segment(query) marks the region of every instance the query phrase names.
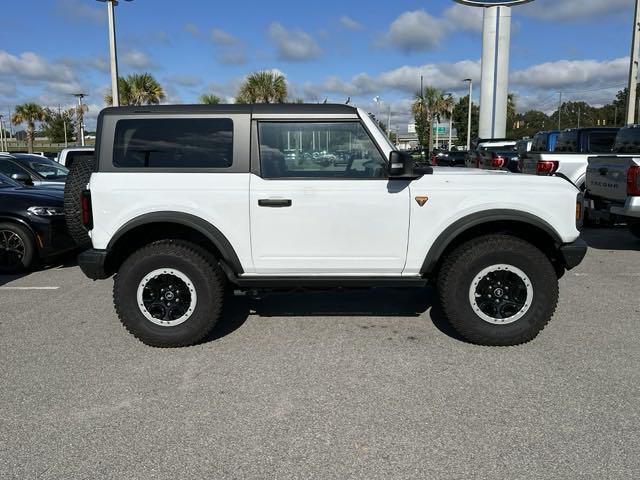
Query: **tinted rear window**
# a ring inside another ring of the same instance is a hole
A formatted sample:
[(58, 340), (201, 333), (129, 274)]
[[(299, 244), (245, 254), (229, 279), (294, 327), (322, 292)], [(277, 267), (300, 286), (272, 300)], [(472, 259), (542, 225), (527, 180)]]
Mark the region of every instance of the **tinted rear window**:
[(574, 153), (579, 152), (578, 137), (578, 131), (570, 131), (561, 133), (558, 138), (555, 151), (558, 152), (565, 152)]
[(548, 143), (549, 133), (539, 133), (534, 136), (532, 143), (531, 151), (536, 152), (544, 152), (548, 151)]
[(590, 134), (589, 141), (589, 152), (594, 153), (610, 153), (613, 147), (615, 140), (616, 136), (616, 132), (595, 132)]
[(620, 130), (616, 138), (613, 150), (615, 153), (624, 154), (633, 154), (640, 153), (640, 128), (626, 128)]
[(233, 121), (229, 119), (204, 119), (130, 119), (118, 121), (115, 128), (114, 166), (124, 168), (170, 168), (189, 169), (212, 168), (227, 168), (232, 165), (233, 153)]

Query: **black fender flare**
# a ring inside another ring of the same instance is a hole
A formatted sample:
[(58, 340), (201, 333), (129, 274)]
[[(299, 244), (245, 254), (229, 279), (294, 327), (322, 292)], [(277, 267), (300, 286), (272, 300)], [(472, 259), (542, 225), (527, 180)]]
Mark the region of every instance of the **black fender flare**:
[(432, 245), (428, 252), (420, 271), (421, 275), (428, 275), (433, 273), (440, 259), (448, 246), (460, 235), (472, 228), (483, 224), (504, 221), (511, 221), (530, 225), (543, 231), (549, 235), (559, 247), (563, 243), (559, 234), (549, 223), (535, 215), (525, 212), (515, 210), (503, 209), (494, 209), (471, 214), (456, 221), (444, 230), (438, 237)]
[(220, 253), (224, 262), (233, 269), (234, 273), (239, 274), (244, 273), (242, 265), (233, 247), (229, 241), (220, 230), (210, 223), (199, 217), (184, 212), (162, 211), (144, 214), (131, 220), (122, 226), (112, 237), (107, 247), (107, 251), (111, 250), (122, 237), (133, 229), (146, 225), (156, 223), (171, 223), (178, 224), (193, 229), (206, 237), (216, 248)]

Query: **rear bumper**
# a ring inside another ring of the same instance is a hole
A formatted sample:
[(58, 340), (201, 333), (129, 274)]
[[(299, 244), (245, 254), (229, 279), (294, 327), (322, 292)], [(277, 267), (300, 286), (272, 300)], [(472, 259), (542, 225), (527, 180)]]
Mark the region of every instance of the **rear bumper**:
[(628, 197), (624, 205), (625, 206), (612, 206), (610, 210), (612, 214), (625, 217), (640, 218), (640, 197)]
[(586, 255), (588, 247), (585, 241), (579, 238), (576, 241), (570, 244), (566, 244), (561, 247), (559, 251), (567, 270), (570, 270), (578, 266), (582, 262)]
[(107, 250), (99, 250), (91, 249), (81, 253), (78, 257), (78, 263), (83, 273), (89, 278), (93, 280), (98, 280), (105, 279), (111, 276), (111, 275), (107, 273), (105, 266), (107, 257)]

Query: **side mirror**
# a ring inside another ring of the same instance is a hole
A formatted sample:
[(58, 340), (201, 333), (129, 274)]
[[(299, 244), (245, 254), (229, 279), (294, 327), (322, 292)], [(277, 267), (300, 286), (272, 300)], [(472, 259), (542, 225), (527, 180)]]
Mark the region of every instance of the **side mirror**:
[(11, 178), (16, 181), (25, 185), (29, 186), (33, 186), (33, 182), (31, 177), (28, 174), (24, 173), (17, 173), (11, 175)]
[(393, 151), (390, 153), (389, 164), (389, 176), (392, 178), (414, 178), (413, 163), (413, 159), (409, 153), (397, 151)]

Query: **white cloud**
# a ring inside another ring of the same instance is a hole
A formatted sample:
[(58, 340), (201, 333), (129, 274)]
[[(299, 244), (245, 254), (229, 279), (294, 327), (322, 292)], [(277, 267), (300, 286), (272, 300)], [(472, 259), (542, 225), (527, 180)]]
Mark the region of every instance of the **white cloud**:
[(339, 21), (341, 25), (345, 28), (349, 30), (356, 31), (361, 30), (363, 29), (363, 25), (361, 23), (346, 15), (344, 15), (340, 17)]
[(322, 53), (322, 50), (311, 35), (301, 30), (288, 30), (279, 23), (275, 22), (269, 26), (268, 33), (269, 38), (273, 42), (277, 49), (278, 57), (282, 60), (298, 62), (309, 61), (319, 57)]
[(444, 13), (444, 19), (447, 23), (446, 27), (449, 31), (454, 32), (461, 30), (472, 31), (470, 32), (481, 33), (483, 26), (483, 8), (467, 6), (460, 4), (456, 4), (448, 8)]
[(57, 9), (65, 18), (76, 20), (86, 20), (97, 23), (103, 23), (106, 19), (106, 6), (93, 6), (90, 4), (81, 0), (57, 0)]
[(628, 58), (623, 57), (617, 59), (601, 61), (591, 60), (564, 60), (549, 62), (531, 66), (522, 70), (516, 71), (511, 74), (511, 84), (541, 89), (584, 88), (596, 88), (624, 82), (628, 74), (629, 62)]
[(184, 87), (193, 87), (201, 85), (203, 81), (201, 77), (194, 75), (174, 75), (166, 78), (167, 81), (174, 84)]
[(45, 80), (52, 77), (56, 78), (62, 81), (74, 81), (74, 76), (72, 69), (65, 65), (54, 65), (44, 58), (33, 52), (27, 52), (23, 53), (19, 56), (12, 55), (5, 51), (0, 50), (0, 75), (16, 76), (16, 77), (35, 80)]
[(468, 60), (454, 63), (430, 64), (419, 66), (411, 66), (407, 65), (372, 76), (366, 73), (361, 73), (348, 80), (344, 80), (336, 76), (327, 77), (322, 83), (317, 85), (309, 84), (304, 85), (307, 91), (326, 92), (349, 96), (359, 96), (368, 95), (386, 90), (391, 90), (412, 95), (420, 89), (420, 78), (423, 77), (424, 84), (445, 90), (462, 91), (465, 87), (462, 78), (480, 78), (480, 62)]
[(247, 59), (246, 55), (242, 49), (233, 49), (221, 53), (217, 56), (217, 60), (220, 64), (227, 65), (243, 65), (247, 63)]
[(632, 8), (632, 0), (627, 0), (536, 0), (536, 1), (524, 6), (518, 8), (518, 12), (529, 16), (545, 20), (549, 20), (562, 22), (599, 16), (606, 14), (630, 12)]
[(225, 45), (227, 46), (232, 45), (236, 45), (240, 42), (236, 37), (218, 28), (214, 28), (211, 33), (211, 38), (214, 43), (218, 45)]
[(195, 37), (199, 37), (201, 36), (201, 32), (200, 30), (195, 24), (191, 23), (188, 23), (184, 25), (184, 30), (188, 33)]
[(405, 12), (392, 22), (387, 33), (383, 37), (382, 42), (406, 52), (412, 52), (432, 50), (438, 46), (446, 33), (445, 23), (432, 16), (423, 10), (417, 10), (415, 11)]
[(122, 64), (130, 68), (135, 69), (148, 69), (153, 67), (155, 65), (153, 63), (147, 54), (138, 50), (129, 50), (120, 56)]

